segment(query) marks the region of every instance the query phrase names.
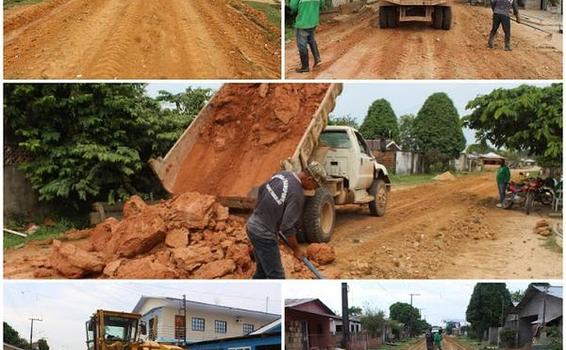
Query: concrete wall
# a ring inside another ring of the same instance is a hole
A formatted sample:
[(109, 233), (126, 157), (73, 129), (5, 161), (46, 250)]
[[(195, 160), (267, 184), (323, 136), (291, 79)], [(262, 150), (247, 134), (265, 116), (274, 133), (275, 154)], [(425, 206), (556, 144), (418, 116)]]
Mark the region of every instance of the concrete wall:
[(404, 152), (400, 151), (396, 153), (396, 162), (395, 173), (398, 175), (405, 175), (422, 173), (424, 170), (422, 166), (421, 156), (417, 153), (409, 152)]
[(31, 184), (22, 171), (18, 169), (18, 165), (4, 165), (3, 179), (4, 191), (3, 203), (4, 207), (4, 218), (9, 217), (14, 215), (27, 217), (30, 218), (37, 215), (42, 215), (47, 213), (48, 207), (38, 202), (38, 195), (33, 189)]

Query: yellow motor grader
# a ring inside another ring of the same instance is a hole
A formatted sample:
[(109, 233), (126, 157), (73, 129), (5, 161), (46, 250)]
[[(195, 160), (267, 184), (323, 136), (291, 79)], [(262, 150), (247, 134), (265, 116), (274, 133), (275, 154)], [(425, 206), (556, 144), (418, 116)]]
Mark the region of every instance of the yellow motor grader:
[(137, 314), (103, 310), (97, 310), (86, 323), (87, 347), (88, 350), (151, 350), (155, 349), (162, 350), (184, 350), (183, 348), (173, 345), (166, 345), (151, 341), (142, 340), (140, 335), (147, 335), (146, 325), (140, 321), (141, 315)]

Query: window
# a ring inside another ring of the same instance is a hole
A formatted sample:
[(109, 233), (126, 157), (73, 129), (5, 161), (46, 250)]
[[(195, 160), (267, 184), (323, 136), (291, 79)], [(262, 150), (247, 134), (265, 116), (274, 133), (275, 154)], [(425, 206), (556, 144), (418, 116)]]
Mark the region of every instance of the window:
[(227, 333), (227, 322), (225, 321), (215, 320), (215, 333)]
[(246, 335), (254, 331), (254, 325), (252, 324), (248, 324), (244, 323), (243, 326), (243, 334)]
[(364, 153), (369, 156), (372, 157), (373, 157), (371, 150), (361, 135), (357, 132), (355, 132), (358, 144), (362, 153)]
[(191, 321), (192, 331), (199, 331), (204, 332), (205, 330), (205, 320), (204, 318), (200, 318), (192, 317), (192, 323)]
[(104, 333), (106, 341), (120, 341), (124, 343), (129, 343), (135, 341), (137, 335), (138, 321), (137, 319), (132, 319), (116, 316), (104, 316)]
[(325, 131), (321, 134), (320, 139), (323, 145), (331, 148), (348, 149), (352, 147), (349, 136), (346, 131), (338, 130), (333, 130), (331, 131)]

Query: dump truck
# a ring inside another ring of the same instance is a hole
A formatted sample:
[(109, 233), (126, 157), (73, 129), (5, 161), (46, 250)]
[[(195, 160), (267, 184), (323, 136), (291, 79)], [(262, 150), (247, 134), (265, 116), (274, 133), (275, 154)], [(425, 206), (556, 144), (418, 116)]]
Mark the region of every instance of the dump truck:
[[(336, 104), (336, 98), (342, 93), (342, 84), (303, 84), (321, 87), (324, 91), (316, 95), (316, 109), (312, 115), (302, 116), (303, 124), (294, 119), (280, 118), (288, 123), (283, 138), (267, 147), (262, 147), (261, 130), (255, 131), (242, 128), (233, 132), (232, 141), (239, 140), (232, 147), (239, 151), (228, 158), (222, 152), (226, 147), (226, 140), (222, 141), (223, 147), (216, 153), (213, 148), (217, 141), (206, 138), (208, 128), (226, 127), (226, 116), (216, 120), (214, 114), (227, 107), (227, 103), (251, 103), (250, 98), (260, 98), (256, 92), (243, 89), (242, 96), (232, 96), (221, 101), (215, 101), (227, 86), (223, 86), (201, 111), (165, 157), (150, 160), (150, 165), (166, 190), (175, 195), (181, 190), (201, 190), (196, 186), (185, 186), (192, 182), (204, 183), (202, 179), (181, 178), (182, 169), (190, 168), (201, 177), (212, 178), (219, 172), (224, 173), (209, 190), (225, 205), (232, 208), (249, 209), (254, 207), (258, 188), (276, 172), (283, 170), (298, 172), (304, 169), (313, 159), (319, 162), (326, 168), (327, 176), (323, 185), (315, 191), (304, 191), (308, 200), (305, 204), (303, 229), (298, 238), (303, 242), (330, 242), (336, 219), (336, 205), (357, 204), (367, 206), (371, 215), (380, 216), (385, 214), (390, 186), (390, 181), (386, 167), (379, 163), (361, 134), (350, 126), (328, 126), (329, 116)], [(261, 91), (269, 100), (269, 89), (273, 89), (273, 96), (285, 88), (284, 84), (257, 84), (249, 88)], [(251, 177), (249, 188), (230, 189), (233, 182), (245, 183), (238, 177)], [(289, 108), (290, 102), (268, 100), (264, 103), (273, 103), (273, 110)], [(276, 128), (279, 123), (272, 123), (268, 117), (255, 116), (257, 120), (263, 119), (269, 128)], [(295, 94), (305, 93), (299, 84), (287, 84), (295, 89)], [(209, 166), (205, 165), (208, 159), (226, 159)], [(301, 96), (301, 103), (312, 100), (311, 96)], [(236, 129), (240, 121), (234, 116), (232, 123)], [(253, 116), (257, 111), (252, 108), (246, 112)], [(287, 147), (278, 147), (279, 143), (286, 143)], [(297, 113), (301, 113), (302, 108), (298, 106)], [(248, 117), (241, 115), (242, 120)]]
[(381, 0), (380, 3), (378, 20), (380, 28), (393, 28), (398, 27), (401, 22), (415, 21), (432, 23), (432, 26), (436, 29), (450, 30), (452, 23), (452, 11), (450, 6), (446, 0)]
[(142, 315), (131, 313), (103, 310), (97, 310), (86, 323), (87, 350), (150, 350), (154, 349), (159, 350), (183, 350), (183, 348), (173, 345), (160, 344), (154, 341), (141, 340), (141, 336), (147, 334), (146, 325), (140, 321)]

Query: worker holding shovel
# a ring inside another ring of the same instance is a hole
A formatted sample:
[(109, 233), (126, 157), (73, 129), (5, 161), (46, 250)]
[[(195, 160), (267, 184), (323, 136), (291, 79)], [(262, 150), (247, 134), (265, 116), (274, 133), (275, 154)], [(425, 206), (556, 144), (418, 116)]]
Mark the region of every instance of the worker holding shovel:
[(493, 48), (494, 40), (498, 30), (499, 26), (502, 25), (505, 36), (505, 51), (511, 51), (511, 20), (509, 15), (511, 8), (516, 17), (517, 23), (521, 23), (518, 9), (517, 0), (491, 0), (491, 5), (493, 12), (493, 17), (492, 28), (489, 36), (488, 45), (489, 48)]
[(260, 186), (258, 194), (256, 206), (246, 225), (247, 234), (253, 246), (256, 269), (253, 279), (285, 279), (278, 243), (279, 234), (283, 235), (296, 257), (302, 260), (303, 254), (299, 246), (296, 236), (302, 225), (301, 221), (305, 199), (304, 190), (313, 190), (319, 187), (326, 176), (325, 168), (319, 162), (312, 162), (302, 171), (298, 173), (287, 171), (277, 173), (268, 181)]

